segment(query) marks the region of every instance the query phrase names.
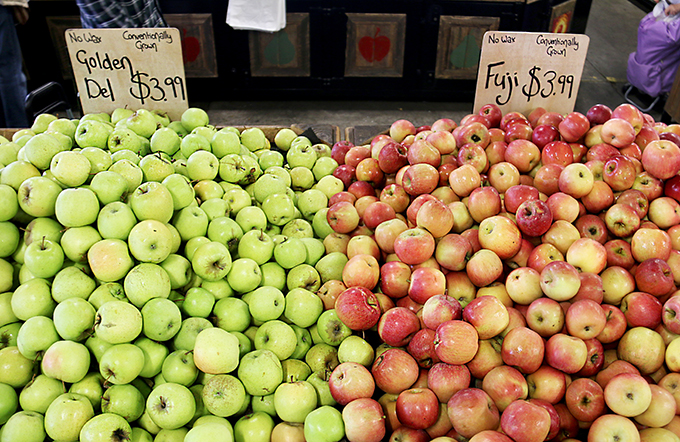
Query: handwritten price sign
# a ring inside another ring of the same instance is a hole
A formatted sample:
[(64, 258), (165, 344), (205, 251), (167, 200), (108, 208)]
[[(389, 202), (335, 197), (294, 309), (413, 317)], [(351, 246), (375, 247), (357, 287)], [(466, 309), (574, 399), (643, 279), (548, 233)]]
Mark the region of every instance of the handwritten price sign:
[(183, 111), (188, 108), (186, 86), (179, 31), (175, 28), (136, 28), (134, 29), (70, 29), (66, 31), (66, 41), (82, 107), (84, 113), (111, 112), (116, 108), (125, 107), (132, 109), (144, 108), (151, 110), (156, 109), (166, 111), (172, 119), (179, 119)]
[(573, 111), (578, 91), (589, 42), (589, 36), (577, 34), (512, 32), (490, 31), (484, 34), (478, 74), (474, 108), (476, 113), (486, 103), (495, 103), (504, 111), (518, 111), (526, 114), (538, 107), (565, 114)]

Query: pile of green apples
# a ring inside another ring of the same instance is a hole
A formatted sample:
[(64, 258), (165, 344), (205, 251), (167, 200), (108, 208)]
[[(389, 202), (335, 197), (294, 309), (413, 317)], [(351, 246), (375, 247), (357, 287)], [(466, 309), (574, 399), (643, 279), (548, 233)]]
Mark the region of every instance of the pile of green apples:
[(341, 415), (329, 388), (329, 371), (340, 362), (373, 360), (374, 348), (361, 336), (352, 333), (328, 306), (342, 289), (342, 272), (349, 258), (342, 252), (327, 253), (324, 239), (333, 232), (327, 218), (329, 198), (345, 189), (342, 181), (332, 174), (338, 166), (327, 144), (316, 144), (288, 127), (266, 134), (263, 128), (214, 127), (203, 109), (190, 108), (175, 122), (159, 111), (121, 109), (71, 120), (44, 113), (29, 127), (0, 140), (0, 442), (77, 441), (233, 441), (340, 440), (344, 435)]

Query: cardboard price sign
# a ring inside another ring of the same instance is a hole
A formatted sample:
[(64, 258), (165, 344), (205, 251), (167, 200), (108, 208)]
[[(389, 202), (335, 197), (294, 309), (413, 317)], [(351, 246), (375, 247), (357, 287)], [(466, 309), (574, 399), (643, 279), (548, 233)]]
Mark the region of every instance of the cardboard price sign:
[(188, 108), (186, 85), (179, 30), (175, 28), (117, 28), (115, 29), (68, 29), (65, 34), (70, 59), (81, 102), (83, 113), (111, 112), (117, 108), (160, 110), (167, 112), (171, 119), (179, 119), (183, 111)]
[(589, 37), (580, 34), (512, 32), (490, 31), (484, 34), (479, 66), (474, 107), (476, 113), (484, 104), (495, 103), (505, 112), (512, 111), (522, 112), (526, 115), (535, 108), (542, 107), (550, 111), (566, 114), (573, 111), (589, 44)]

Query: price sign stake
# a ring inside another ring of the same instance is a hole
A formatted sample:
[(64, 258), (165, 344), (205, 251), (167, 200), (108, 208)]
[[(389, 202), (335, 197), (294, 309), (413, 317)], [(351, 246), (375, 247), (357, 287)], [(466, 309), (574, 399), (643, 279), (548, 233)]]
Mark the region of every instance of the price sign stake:
[(160, 110), (167, 112), (171, 120), (179, 119), (188, 106), (185, 77), (179, 29), (173, 28), (124, 28), (122, 29), (68, 29), (65, 34), (67, 46), (82, 107), (84, 113), (111, 112), (117, 108)]
[(564, 114), (573, 111), (578, 91), (589, 42), (588, 35), (574, 34), (489, 31), (484, 34), (479, 67), (474, 107), (476, 113), (484, 104), (495, 103), (505, 112), (516, 111), (526, 115), (537, 107)]

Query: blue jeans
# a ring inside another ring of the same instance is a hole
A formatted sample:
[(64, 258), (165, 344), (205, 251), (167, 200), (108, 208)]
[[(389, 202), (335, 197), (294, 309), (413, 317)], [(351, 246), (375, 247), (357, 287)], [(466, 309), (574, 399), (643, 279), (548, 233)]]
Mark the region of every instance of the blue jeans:
[(26, 78), (22, 69), (22, 56), (12, 11), (5, 7), (0, 5), (0, 101), (2, 105), (0, 111), (0, 127), (13, 128), (24, 128), (29, 126), (25, 109), (25, 100), (27, 92)]

